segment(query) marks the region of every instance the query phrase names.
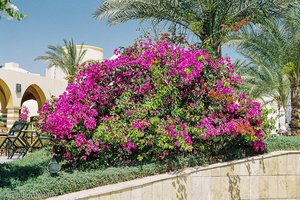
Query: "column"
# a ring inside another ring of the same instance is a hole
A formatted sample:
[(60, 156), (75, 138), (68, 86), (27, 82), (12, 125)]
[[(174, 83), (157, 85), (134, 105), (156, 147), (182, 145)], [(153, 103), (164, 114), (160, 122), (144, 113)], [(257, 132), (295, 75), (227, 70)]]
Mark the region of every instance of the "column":
[(0, 127), (6, 127), (7, 121), (7, 110), (3, 108), (1, 110), (0, 116), (1, 114), (2, 122), (0, 120)]
[(19, 112), (21, 108), (22, 107), (16, 106), (12, 106), (14, 107), (7, 107), (7, 128), (11, 128), (14, 123), (14, 122), (19, 120)]

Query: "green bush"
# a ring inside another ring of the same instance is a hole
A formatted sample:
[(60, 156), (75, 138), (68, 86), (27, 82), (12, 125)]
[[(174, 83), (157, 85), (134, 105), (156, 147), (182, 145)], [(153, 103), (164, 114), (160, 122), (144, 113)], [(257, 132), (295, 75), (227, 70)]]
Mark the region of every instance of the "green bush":
[(277, 137), (271, 137), (266, 140), (266, 152), (278, 151), (283, 150), (300, 150), (300, 137), (298, 136), (279, 136)]

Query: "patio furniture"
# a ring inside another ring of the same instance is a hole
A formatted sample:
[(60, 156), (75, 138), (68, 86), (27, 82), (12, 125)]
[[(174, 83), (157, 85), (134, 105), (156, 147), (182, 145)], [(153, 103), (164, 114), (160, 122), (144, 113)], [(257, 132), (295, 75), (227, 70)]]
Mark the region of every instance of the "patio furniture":
[(28, 143), (30, 144), (30, 150), (41, 148), (45, 146), (47, 142), (49, 142), (51, 141), (51, 137), (49, 137), (48, 133), (42, 132), (43, 133), (36, 131), (35, 124), (37, 120), (38, 116), (32, 116), (30, 119), (31, 121), (28, 127), (29, 130), (25, 130), (28, 132), (28, 136), (30, 137), (26, 138), (30, 140)]
[(45, 141), (46, 141), (50, 142), (51, 140), (51, 139), (48, 135), (47, 133), (40, 133), (42, 134), (37, 133), (36, 139), (32, 142), (34, 143), (31, 143), (31, 148), (39, 148), (38, 144), (39, 145), (40, 143), (40, 147), (44, 147), (46, 145)]
[[(8, 130), (3, 130), (5, 129), (0, 128), (0, 144), (4, 141), (7, 136), (8, 132)], [(0, 147), (0, 155), (1, 155), (5, 153), (6, 155), (6, 150), (2, 148), (2, 150)]]
[[(45, 141), (49, 141), (52, 139), (45, 133), (40, 133), (37, 131), (33, 129), (29, 130), (23, 130), (24, 134), (24, 138), (25, 138), (29, 146), (30, 147), (26, 149), (28, 150), (33, 151), (31, 150), (36, 149), (44, 147), (46, 143), (45, 142)], [(25, 156), (27, 152), (26, 152), (24, 150), (23, 154), (25, 154), (22, 156)]]
[(6, 136), (6, 137), (2, 143), (0, 145), (0, 149), (4, 148), (8, 157), (8, 159), (11, 159), (15, 153), (19, 150), (21, 150), (19, 157), (23, 155), (23, 157), (26, 153), (28, 151), (29, 145), (26, 139), (24, 139), (24, 134), (26, 134), (22, 131), (27, 128), (29, 124), (26, 122), (24, 122), (16, 121), (11, 128)]

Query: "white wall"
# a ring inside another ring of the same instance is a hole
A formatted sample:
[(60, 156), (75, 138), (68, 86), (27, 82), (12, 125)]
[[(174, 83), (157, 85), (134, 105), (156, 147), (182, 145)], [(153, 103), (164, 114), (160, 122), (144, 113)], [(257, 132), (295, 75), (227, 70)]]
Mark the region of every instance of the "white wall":
[[(58, 96), (63, 93), (67, 85), (67, 81), (65, 80), (56, 80), (49, 78), (41, 76), (28, 73), (24, 73), (1, 68), (0, 71), (0, 79), (2, 79), (8, 86), (12, 95), (12, 102), (14, 106), (21, 106), (21, 101), (25, 91), (30, 85), (35, 84), (39, 86), (44, 93), (46, 97), (46, 99), (50, 99), (51, 95)], [(20, 93), (16, 93), (16, 83), (21, 84), (22, 89)]]
[[(27, 71), (19, 67), (19, 64), (15, 63), (6, 63), (4, 67), (0, 69), (0, 79), (2, 79), (9, 89), (11, 94), (11, 97), (6, 108), (7, 108), (7, 127), (11, 127), (14, 122), (19, 119), (19, 109), (21, 108), (22, 98), (24, 94), (28, 87), (35, 85), (29, 93), (36, 93), (36, 88), (42, 91), (41, 101), (39, 101), (40, 106), (44, 102), (45, 98), (49, 99), (53, 96), (57, 97), (64, 92), (68, 82), (64, 79), (65, 75), (60, 68), (56, 67), (51, 68), (46, 70), (46, 76), (41, 76), (38, 74), (34, 74)], [(96, 47), (84, 45), (83, 49), (87, 51), (84, 58), (83, 57), (83, 62), (88, 60), (92, 60), (99, 61), (103, 60), (103, 49)], [(38, 106), (37, 102), (33, 100), (29, 100), (23, 103), (28, 107), (30, 112), (30, 116), (36, 115)], [(21, 84), (21, 92), (16, 92), (16, 84)], [(77, 49), (81, 47), (81, 45), (77, 45)]]
[[(262, 104), (262, 107), (264, 107), (268, 109), (273, 109), (275, 112), (273, 114), (269, 114), (268, 117), (276, 120), (275, 126), (276, 130), (275, 131), (274, 129), (272, 134), (277, 134), (278, 131), (286, 131), (288, 127), (287, 126), (285, 123), (286, 119), (286, 116), (283, 108), (282, 107), (280, 111), (278, 111), (277, 104), (274, 100), (272, 103), (271, 98), (267, 97), (264, 97), (263, 100), (259, 99), (256, 100)], [(287, 122), (289, 123), (291, 119), (290, 117), (291, 113), (291, 108), (292, 107), (288, 106), (287, 111)], [(287, 101), (289, 102), (289, 100)], [(291, 103), (287, 103), (289, 104)]]

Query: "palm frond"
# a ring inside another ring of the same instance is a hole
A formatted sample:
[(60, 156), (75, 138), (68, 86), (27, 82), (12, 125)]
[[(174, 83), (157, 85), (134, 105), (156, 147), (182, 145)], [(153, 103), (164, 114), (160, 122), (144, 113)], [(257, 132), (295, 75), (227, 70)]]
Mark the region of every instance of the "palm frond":
[(142, 21), (147, 20), (155, 20), (158, 22), (170, 22), (171, 26), (178, 25), (182, 28), (187, 30), (194, 34), (199, 41), (204, 42), (209, 42), (216, 52), (220, 54), (220, 47), (226, 40), (227, 32), (221, 29), (221, 24), (229, 24), (234, 22), (238, 22), (246, 18), (252, 18), (257, 23), (261, 23), (266, 18), (274, 18), (282, 15), (294, 5), (294, 1), (288, 0), (284, 1), (280, 0), (268, 0), (266, 1), (256, 0), (175, 0), (104, 0), (104, 2), (98, 7), (94, 13), (94, 17), (99, 20), (108, 19), (108, 24), (112, 25), (125, 22), (131, 20), (138, 20)]
[(87, 51), (83, 49), (83, 42), (81, 45), (79, 49), (77, 47), (72, 39), (69, 41), (65, 39), (63, 40), (64, 46), (56, 45), (49, 45), (48, 48), (49, 50), (44, 53), (46, 54), (42, 56), (38, 56), (35, 60), (44, 60), (48, 62), (49, 62), (48, 67), (56, 66), (60, 68), (67, 76), (74, 76), (76, 72), (77, 65), (80, 65)]

